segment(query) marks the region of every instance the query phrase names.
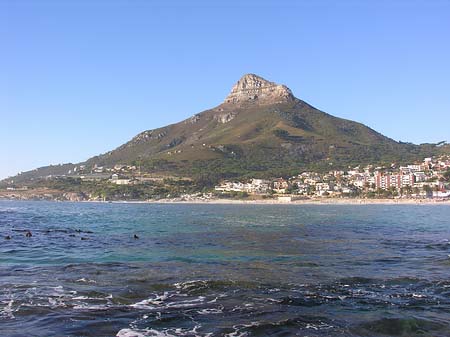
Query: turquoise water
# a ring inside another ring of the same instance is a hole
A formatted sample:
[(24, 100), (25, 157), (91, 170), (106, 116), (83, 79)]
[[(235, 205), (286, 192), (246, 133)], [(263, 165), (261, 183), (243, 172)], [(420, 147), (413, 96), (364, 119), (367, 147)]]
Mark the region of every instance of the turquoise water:
[[(25, 202), (0, 201), (0, 335), (9, 336), (326, 336), (450, 336), (450, 207), (433, 205), (356, 205), (191, 205)], [(31, 237), (25, 235), (29, 229)]]

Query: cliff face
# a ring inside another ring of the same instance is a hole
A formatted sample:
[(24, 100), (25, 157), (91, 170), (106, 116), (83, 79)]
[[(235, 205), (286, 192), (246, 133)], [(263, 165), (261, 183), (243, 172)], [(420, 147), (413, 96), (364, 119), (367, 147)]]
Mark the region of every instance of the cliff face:
[(234, 85), (230, 93), (225, 99), (224, 103), (228, 103), (237, 104), (252, 101), (261, 104), (271, 104), (294, 100), (294, 96), (289, 88), (283, 85), (279, 85), (273, 82), (268, 81), (254, 74), (246, 74)]

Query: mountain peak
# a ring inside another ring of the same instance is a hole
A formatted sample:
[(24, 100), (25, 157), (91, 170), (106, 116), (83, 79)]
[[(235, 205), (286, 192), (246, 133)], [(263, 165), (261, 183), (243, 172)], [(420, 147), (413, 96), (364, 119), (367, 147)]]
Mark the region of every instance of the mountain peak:
[(268, 104), (281, 102), (294, 99), (294, 97), (290, 89), (284, 85), (280, 85), (269, 81), (255, 74), (245, 74), (233, 87), (230, 93), (225, 99), (224, 103), (232, 103), (236, 104), (251, 101), (261, 104)]

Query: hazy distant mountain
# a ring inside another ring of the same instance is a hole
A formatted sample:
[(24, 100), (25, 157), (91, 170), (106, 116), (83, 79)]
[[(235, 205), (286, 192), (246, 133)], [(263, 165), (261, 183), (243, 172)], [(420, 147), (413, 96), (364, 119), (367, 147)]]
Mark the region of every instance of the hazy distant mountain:
[[(139, 163), (147, 171), (163, 172), (167, 174), (187, 175), (205, 172), (216, 172), (225, 176), (254, 175), (278, 175), (294, 170), (313, 166), (317, 168), (340, 167), (345, 165), (410, 160), (433, 154), (439, 148), (432, 144), (419, 146), (408, 143), (401, 143), (388, 138), (364, 125), (356, 122), (335, 117), (319, 110), (294, 96), (288, 87), (271, 82), (253, 74), (246, 74), (233, 87), (231, 92), (219, 106), (199, 113), (181, 122), (156, 129), (144, 131), (113, 151), (94, 157), (83, 163), (89, 167), (94, 165), (110, 167), (116, 164)], [(20, 180), (51, 174), (61, 174), (68, 166), (53, 166), (39, 169), (22, 174)]]

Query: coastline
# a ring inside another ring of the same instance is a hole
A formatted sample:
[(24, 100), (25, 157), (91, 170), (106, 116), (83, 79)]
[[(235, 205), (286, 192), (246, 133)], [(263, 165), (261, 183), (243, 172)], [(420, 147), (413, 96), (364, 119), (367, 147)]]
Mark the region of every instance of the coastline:
[(118, 204), (122, 203), (131, 204), (186, 204), (237, 205), (450, 205), (450, 198), (443, 199), (441, 198), (419, 199), (406, 198), (402, 199), (390, 199), (340, 198), (318, 198), (285, 200), (281, 199), (229, 199), (194, 197), (188, 199), (182, 198), (176, 198), (148, 200), (112, 200), (108, 201), (96, 200), (87, 200), (79, 198), (74, 198), (62, 199), (51, 192), (46, 189), (45, 193), (29, 193), (22, 193), (13, 192), (7, 193), (0, 193), (0, 201), (44, 201), (67, 202), (96, 203), (114, 203)]
[[(178, 200), (170, 199), (152, 200), (137, 203), (168, 204), (204, 204), (245, 205), (446, 205), (450, 206), (450, 200), (416, 199), (336, 199), (329, 199), (320, 199), (298, 200), (291, 201), (289, 202), (272, 199), (268, 200), (250, 200), (238, 199), (240, 200), (226, 199), (188, 200)], [(113, 201), (113, 203), (131, 203), (134, 201)]]

